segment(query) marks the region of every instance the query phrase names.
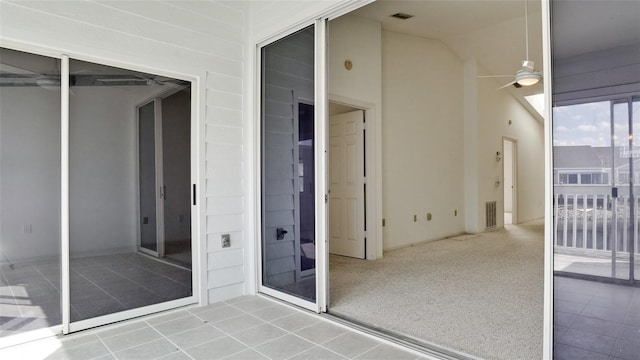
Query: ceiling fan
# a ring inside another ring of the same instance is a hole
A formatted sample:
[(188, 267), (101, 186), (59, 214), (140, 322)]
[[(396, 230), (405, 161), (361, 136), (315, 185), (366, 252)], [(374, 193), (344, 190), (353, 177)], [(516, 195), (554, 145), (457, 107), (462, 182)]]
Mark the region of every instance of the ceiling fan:
[(480, 78), (489, 78), (506, 77), (513, 78), (513, 81), (498, 88), (498, 90), (508, 87), (512, 85), (518, 88), (525, 86), (531, 86), (537, 84), (542, 79), (542, 75), (540, 71), (536, 71), (534, 62), (529, 59), (529, 45), (528, 22), (528, 0), (524, 0), (525, 6), (525, 60), (522, 60), (521, 69), (516, 72), (515, 75), (500, 75), (478, 76)]

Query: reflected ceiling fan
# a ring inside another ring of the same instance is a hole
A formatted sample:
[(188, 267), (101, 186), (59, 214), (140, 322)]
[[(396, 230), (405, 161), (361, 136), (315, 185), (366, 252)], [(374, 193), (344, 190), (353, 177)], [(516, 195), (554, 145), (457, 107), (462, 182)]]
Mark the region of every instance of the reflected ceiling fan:
[(540, 71), (536, 71), (534, 62), (529, 59), (529, 45), (528, 22), (528, 0), (525, 0), (525, 52), (525, 60), (522, 60), (521, 69), (516, 72), (515, 75), (499, 75), (477, 76), (480, 78), (500, 78), (504, 77), (513, 78), (513, 81), (498, 88), (498, 90), (503, 89), (512, 85), (518, 88), (525, 86), (531, 86), (537, 84), (542, 79), (542, 75)]

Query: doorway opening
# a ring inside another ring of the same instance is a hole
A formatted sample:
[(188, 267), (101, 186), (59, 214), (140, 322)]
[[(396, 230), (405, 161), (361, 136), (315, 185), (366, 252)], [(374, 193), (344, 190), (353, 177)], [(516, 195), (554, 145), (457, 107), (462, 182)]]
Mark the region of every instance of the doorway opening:
[(508, 225), (517, 224), (517, 200), (516, 183), (517, 177), (516, 173), (517, 167), (517, 141), (509, 138), (503, 138), (503, 171), (504, 209), (504, 225)]
[(137, 107), (138, 119), (138, 166), (139, 188), (139, 252), (166, 259), (170, 262), (190, 269), (191, 265), (190, 162), (190, 89), (186, 88), (161, 95)]
[(365, 111), (351, 106), (329, 102), (329, 176), (329, 254), (338, 255), (361, 259), (366, 258), (366, 166), (366, 145)]

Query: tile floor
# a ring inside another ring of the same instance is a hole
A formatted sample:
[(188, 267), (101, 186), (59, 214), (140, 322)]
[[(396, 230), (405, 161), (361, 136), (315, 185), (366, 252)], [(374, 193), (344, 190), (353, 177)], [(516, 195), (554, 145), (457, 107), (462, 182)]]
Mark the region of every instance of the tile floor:
[(392, 359), (396, 360), (428, 358), (326, 320), (314, 314), (310, 314), (265, 298), (253, 296), (245, 296), (203, 307), (195, 307), (106, 326), (63, 337), (38, 341), (0, 350), (0, 359), (30, 359), (67, 360), (94, 359), (98, 360), (117, 359), (162, 359), (167, 360), (190, 359), (298, 359)]
[[(71, 292), (71, 319), (76, 321), (180, 298), (191, 296), (191, 271), (165, 263), (136, 253), (72, 259), (70, 268)], [(54, 260), (15, 264), (11, 267), (7, 264), (2, 264), (0, 270), (0, 337), (7, 336), (26, 331), (61, 324), (60, 303), (60, 269), (59, 260)]]
[(632, 360), (640, 360), (640, 288), (559, 277), (555, 277), (554, 286), (555, 290), (554, 327), (554, 360), (594, 359), (611, 360), (617, 359)]

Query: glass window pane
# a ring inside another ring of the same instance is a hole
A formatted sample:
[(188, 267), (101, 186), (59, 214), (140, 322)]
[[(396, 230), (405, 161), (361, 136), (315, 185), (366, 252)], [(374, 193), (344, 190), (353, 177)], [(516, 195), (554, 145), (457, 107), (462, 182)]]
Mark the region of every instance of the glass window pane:
[(315, 210), (314, 122), (312, 102), (314, 98), (314, 28), (310, 27), (267, 46), (262, 49), (262, 127), (262, 211), (263, 285), (311, 301), (315, 301)]
[(70, 219), (71, 321), (77, 321), (186, 297), (192, 294), (191, 268), (190, 123), (190, 82), (75, 60), (70, 60)]
[(10, 336), (32, 330), (61, 324), (60, 283), (60, 165), (60, 106), (61, 90), (60, 60), (7, 49), (0, 47), (0, 312), (0, 337)]

